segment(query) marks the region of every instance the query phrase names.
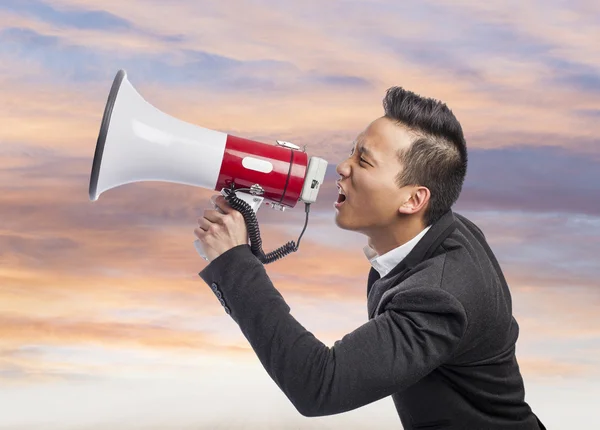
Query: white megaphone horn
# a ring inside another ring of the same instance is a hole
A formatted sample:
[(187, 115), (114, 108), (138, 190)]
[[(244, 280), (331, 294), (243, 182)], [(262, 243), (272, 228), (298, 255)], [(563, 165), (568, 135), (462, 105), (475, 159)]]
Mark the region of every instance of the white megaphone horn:
[[(278, 141), (275, 146), (226, 134), (182, 121), (166, 114), (145, 101), (130, 83), (124, 70), (119, 70), (114, 79), (105, 108), (95, 151), (89, 186), (89, 197), (93, 202), (105, 191), (125, 184), (144, 181), (162, 181), (190, 185), (220, 191), (232, 207), (243, 214), (248, 230), (252, 252), (265, 264), (276, 260), (297, 249), (307, 223), (310, 204), (315, 202), (327, 168), (327, 161), (317, 157), (310, 157), (297, 146), (287, 142)], [(274, 208), (282, 211), (287, 207), (294, 207), (298, 201), (304, 202), (306, 209), (306, 221), (297, 244), (292, 241), (268, 254), (263, 254), (256, 213), (264, 200)], [(206, 259), (200, 244), (197, 240), (195, 246), (200, 255)]]

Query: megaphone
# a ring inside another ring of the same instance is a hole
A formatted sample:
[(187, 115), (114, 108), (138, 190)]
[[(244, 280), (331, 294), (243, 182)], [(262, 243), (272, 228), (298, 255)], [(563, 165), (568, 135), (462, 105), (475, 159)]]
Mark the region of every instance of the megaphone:
[[(328, 164), (326, 160), (313, 156), (309, 158), (305, 150), (289, 142), (279, 141), (272, 145), (205, 128), (179, 120), (159, 110), (146, 101), (130, 83), (124, 70), (119, 70), (114, 79), (105, 108), (95, 150), (89, 185), (89, 199), (95, 202), (103, 192), (125, 184), (144, 181), (161, 181), (195, 186), (220, 191), (230, 205), (244, 215), (253, 252), (265, 265), (297, 250), (308, 221), (309, 205), (315, 202)], [(306, 221), (297, 243), (291, 241), (267, 255), (263, 253), (256, 213), (263, 202), (280, 211), (294, 207), (298, 201), (305, 202)], [(193, 243), (202, 257), (207, 259), (198, 240)]]

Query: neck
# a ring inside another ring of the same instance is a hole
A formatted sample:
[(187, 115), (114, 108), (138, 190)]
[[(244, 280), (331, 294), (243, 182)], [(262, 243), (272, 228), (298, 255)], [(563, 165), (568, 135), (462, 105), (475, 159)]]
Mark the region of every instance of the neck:
[(400, 220), (398, 224), (391, 227), (384, 228), (379, 231), (368, 233), (368, 245), (375, 250), (378, 255), (382, 255), (406, 243), (418, 235), (426, 226), (422, 219), (415, 218), (407, 218)]

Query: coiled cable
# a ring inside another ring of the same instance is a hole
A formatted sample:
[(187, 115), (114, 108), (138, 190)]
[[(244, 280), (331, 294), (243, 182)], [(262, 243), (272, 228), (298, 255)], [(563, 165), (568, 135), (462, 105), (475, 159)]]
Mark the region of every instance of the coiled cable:
[[(306, 215), (304, 227), (298, 239), (297, 243), (290, 241), (266, 255), (262, 248), (262, 240), (260, 236), (260, 231), (258, 221), (254, 212), (248, 203), (236, 196), (235, 184), (232, 184), (229, 189), (224, 189), (225, 193), (225, 199), (232, 208), (238, 211), (243, 215), (249, 235), (251, 251), (263, 264), (268, 264), (282, 258), (287, 255), (298, 250), (301, 239), (306, 229), (308, 221), (308, 216), (310, 209), (310, 203), (305, 203), (305, 211)], [(236, 191), (251, 191), (251, 188), (241, 188)]]

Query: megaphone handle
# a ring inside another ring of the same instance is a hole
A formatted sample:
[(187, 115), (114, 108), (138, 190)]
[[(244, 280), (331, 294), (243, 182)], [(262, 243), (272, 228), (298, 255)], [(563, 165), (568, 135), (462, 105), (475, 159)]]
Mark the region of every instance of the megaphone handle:
[(208, 259), (205, 254), (201, 244), (199, 240), (197, 238), (194, 242), (194, 246), (198, 253), (204, 260), (208, 261)]
[[(201, 243), (197, 238), (194, 242), (194, 246), (198, 253), (204, 260), (208, 261), (208, 259), (205, 253)], [(220, 209), (213, 203), (214, 208), (218, 211), (222, 213), (225, 213)]]
[[(236, 196), (241, 199), (248, 203), (254, 212), (257, 213), (258, 210), (264, 199), (263, 197), (256, 196), (245, 192), (237, 191)], [(198, 239), (194, 241), (194, 246), (199, 254), (204, 260), (208, 261), (201, 244)], [(213, 203), (215, 209), (220, 212), (225, 213), (220, 209)], [(221, 189), (221, 194), (225, 196), (225, 192)]]

